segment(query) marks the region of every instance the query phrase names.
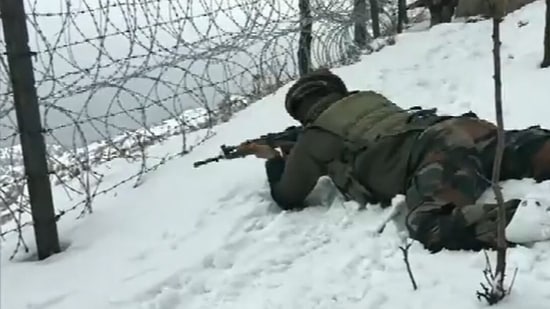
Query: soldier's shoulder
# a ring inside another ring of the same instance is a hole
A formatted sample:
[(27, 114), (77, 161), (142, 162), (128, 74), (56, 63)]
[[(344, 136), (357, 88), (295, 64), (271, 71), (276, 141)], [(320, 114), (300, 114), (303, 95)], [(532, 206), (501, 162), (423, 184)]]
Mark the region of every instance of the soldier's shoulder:
[(300, 137), (300, 138), (309, 140), (313, 140), (320, 139), (321, 141), (325, 140), (328, 141), (339, 138), (336, 135), (329, 131), (320, 127), (316, 126), (308, 126), (306, 127), (305, 127)]
[(303, 150), (310, 153), (326, 152), (332, 149), (336, 149), (340, 148), (343, 143), (340, 137), (326, 130), (316, 127), (308, 127), (304, 129), (304, 130), (298, 140), (298, 143)]

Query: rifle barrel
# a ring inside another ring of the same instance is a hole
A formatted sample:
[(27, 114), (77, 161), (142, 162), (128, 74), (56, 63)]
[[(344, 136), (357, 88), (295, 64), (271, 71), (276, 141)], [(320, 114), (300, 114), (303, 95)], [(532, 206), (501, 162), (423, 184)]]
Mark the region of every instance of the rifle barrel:
[[(302, 127), (292, 126), (281, 132), (275, 133), (269, 133), (258, 138), (246, 141), (243, 143), (257, 143), (267, 145), (273, 148), (281, 148), (284, 153), (288, 153), (295, 143), (299, 134), (303, 129)], [(240, 149), (240, 145), (231, 146), (225, 145), (221, 145), (222, 154), (218, 156), (195, 162), (193, 165), (195, 168), (213, 162), (217, 162), (223, 159), (233, 159), (245, 157), (251, 154), (246, 150)]]
[(194, 168), (196, 168), (203, 165), (213, 162), (217, 162), (224, 157), (223, 155), (219, 155), (219, 156), (214, 157), (199, 161), (193, 163)]

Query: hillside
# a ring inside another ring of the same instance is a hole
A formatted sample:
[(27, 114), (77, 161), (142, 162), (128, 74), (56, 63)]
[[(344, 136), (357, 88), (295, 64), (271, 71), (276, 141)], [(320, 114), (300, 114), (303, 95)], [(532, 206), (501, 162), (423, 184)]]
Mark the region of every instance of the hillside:
[[(483, 253), (461, 252), (428, 253), (416, 242), (410, 249), (410, 262), (420, 289), (413, 291), (405, 269), (395, 230), (391, 225), (377, 238), (368, 232), (384, 213), (375, 207), (359, 213), (353, 203), (325, 202), (330, 186), (322, 180), (312, 196), (320, 205), (300, 212), (282, 212), (271, 202), (262, 159), (249, 158), (219, 162), (194, 170), (192, 162), (218, 154), (220, 144), (235, 144), (268, 132), (279, 131), (294, 123), (281, 106), (288, 85), (240, 112), (230, 121), (214, 127), (214, 136), (185, 156), (171, 161), (146, 175), (143, 185), (132, 189), (132, 183), (124, 184), (111, 194), (97, 196), (93, 214), (81, 220), (65, 218), (58, 225), (65, 252), (41, 262), (34, 262), (32, 230), (24, 232), (32, 252), (19, 254), (10, 262), (9, 257), (17, 245), (17, 238), (11, 235), (2, 243), (0, 307), (12, 309), (35, 308), (73, 309), (144, 308), (168, 309), (221, 308), (279, 308), (458, 309), (487, 307), (474, 296), (484, 275), (485, 259)], [(490, 20), (474, 23), (457, 22), (397, 36), (396, 44), (364, 57), (356, 64), (334, 69), (352, 89), (370, 89), (382, 92), (401, 106), (437, 107), (440, 112), (454, 114), (472, 110), (482, 117), (494, 120)], [(550, 128), (550, 70), (540, 70), (545, 1), (540, 0), (506, 17), (502, 27), (503, 80), (506, 128), (515, 128), (538, 124)], [(544, 309), (550, 300), (550, 243), (540, 243), (531, 248), (520, 247), (509, 250), (508, 268), (510, 273), (519, 268), (512, 295), (495, 308)], [(538, 184), (525, 180), (505, 183), (505, 197), (536, 196), (550, 201), (550, 181)], [(106, 187), (140, 168), (121, 160), (114, 160), (101, 166)], [(174, 137), (151, 147), (148, 154), (159, 157), (181, 146), (181, 137)], [(60, 187), (54, 190), (56, 205), (69, 205), (74, 203)], [(190, 139), (198, 138), (205, 132), (197, 131)], [(482, 200), (493, 198), (489, 191)]]

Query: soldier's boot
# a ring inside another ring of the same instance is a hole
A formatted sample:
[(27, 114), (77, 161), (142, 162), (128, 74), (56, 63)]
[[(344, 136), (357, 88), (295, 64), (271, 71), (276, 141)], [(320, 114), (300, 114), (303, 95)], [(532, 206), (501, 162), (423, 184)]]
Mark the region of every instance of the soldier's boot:
[[(529, 244), (542, 241), (550, 240), (550, 202), (539, 198), (526, 198), (522, 199), (512, 199), (504, 202), (505, 214), (507, 224), (505, 230), (505, 237), (508, 242), (514, 244)], [(463, 228), (474, 227), (471, 231), (474, 238), (484, 243), (489, 244), (488, 247), (496, 247), (497, 230), (498, 206), (495, 204), (475, 204), (462, 207), (459, 214), (454, 215), (462, 217)]]
[(521, 130), (513, 130), (506, 132), (506, 143), (501, 171), (501, 180), (514, 179), (533, 178), (538, 182), (550, 180), (550, 131), (536, 126)]
[[(491, 185), (489, 177), (494, 157), (494, 149), (484, 147), (479, 141), (483, 141), (485, 136), (494, 140), (494, 126), (481, 120), (463, 119), (453, 119), (439, 124), (426, 131), (419, 142), (425, 151), (411, 178), (406, 195), (406, 202), (409, 209), (406, 219), (407, 228), (411, 237), (421, 242), (431, 251), (438, 251), (445, 248), (452, 250), (480, 250), (486, 248), (495, 248), (497, 243), (497, 204), (480, 204), (476, 201)], [(550, 131), (538, 128), (508, 132), (503, 167), (504, 180), (514, 178), (535, 178), (538, 182), (550, 178)], [(547, 227), (550, 223), (549, 215), (544, 215), (550, 203), (541, 203), (538, 209), (536, 203), (514, 199), (505, 202), (508, 241), (514, 243), (524, 243), (547, 240)]]
[[(425, 201), (417, 207), (412, 209), (407, 215), (406, 222), (410, 236), (424, 244), (427, 249), (436, 252), (442, 249), (459, 250), (476, 250), (496, 248), (497, 240), (498, 205), (489, 203), (458, 206), (449, 203)], [(515, 244), (526, 245), (538, 242), (550, 240), (550, 201), (539, 198), (526, 198), (522, 199), (511, 199), (504, 202), (506, 227), (505, 232), (505, 238), (510, 245)]]

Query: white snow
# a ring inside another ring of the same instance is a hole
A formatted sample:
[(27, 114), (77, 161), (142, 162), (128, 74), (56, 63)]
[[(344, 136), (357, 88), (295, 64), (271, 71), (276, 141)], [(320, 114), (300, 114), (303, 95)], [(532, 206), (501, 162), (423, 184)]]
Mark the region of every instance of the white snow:
[[(193, 170), (192, 162), (218, 153), (220, 144), (231, 144), (294, 124), (281, 107), (287, 85), (274, 94), (261, 100), (238, 114), (230, 122), (214, 127), (215, 136), (186, 156), (169, 162), (145, 176), (143, 184), (134, 189), (131, 181), (110, 194), (95, 198), (94, 213), (78, 221), (64, 216), (58, 226), (65, 251), (40, 262), (35, 261), (32, 230), (24, 232), (32, 253), (18, 255), (10, 262), (9, 257), (16, 245), (15, 236), (8, 237), (2, 244), (1, 279), (1, 307), (10, 309), (39, 308), (71, 309), (78, 308), (364, 308), (372, 309), (407, 308), (484, 308), (487, 304), (477, 301), (475, 293), (483, 279), (484, 253), (460, 252), (427, 253), (417, 242), (410, 248), (410, 263), (420, 289), (413, 291), (403, 261), (395, 228), (391, 224), (377, 238), (369, 232), (385, 215), (376, 207), (358, 212), (353, 203), (343, 203), (338, 199), (327, 205), (330, 186), (322, 179), (311, 198), (321, 205), (298, 212), (280, 212), (270, 199), (262, 160), (250, 158), (215, 163)], [(438, 107), (441, 112), (456, 113), (473, 110), (483, 117), (494, 120), (490, 20), (471, 24), (458, 22), (398, 36), (396, 45), (364, 57), (360, 63), (334, 70), (354, 89), (374, 89), (382, 92), (404, 107), (415, 106)], [(503, 78), (506, 127), (511, 128), (540, 124), (549, 128), (550, 70), (541, 70), (544, 1), (540, 0), (506, 17), (502, 27), (503, 43)], [(531, 248), (520, 247), (509, 250), (508, 274), (519, 268), (512, 294), (496, 308), (546, 309), (550, 298), (550, 243), (540, 243)], [(532, 196), (550, 200), (550, 181), (538, 184), (526, 180), (506, 182), (505, 197)], [(103, 166), (105, 187), (138, 170), (139, 166), (115, 159)], [(150, 146), (149, 155), (161, 157), (182, 145), (179, 137), (174, 137), (159, 145)], [(65, 192), (55, 187), (56, 205), (73, 205)], [(519, 21), (529, 22), (526, 26), (517, 27)], [(492, 199), (488, 191), (482, 200)], [(496, 254), (489, 252), (492, 262)]]

